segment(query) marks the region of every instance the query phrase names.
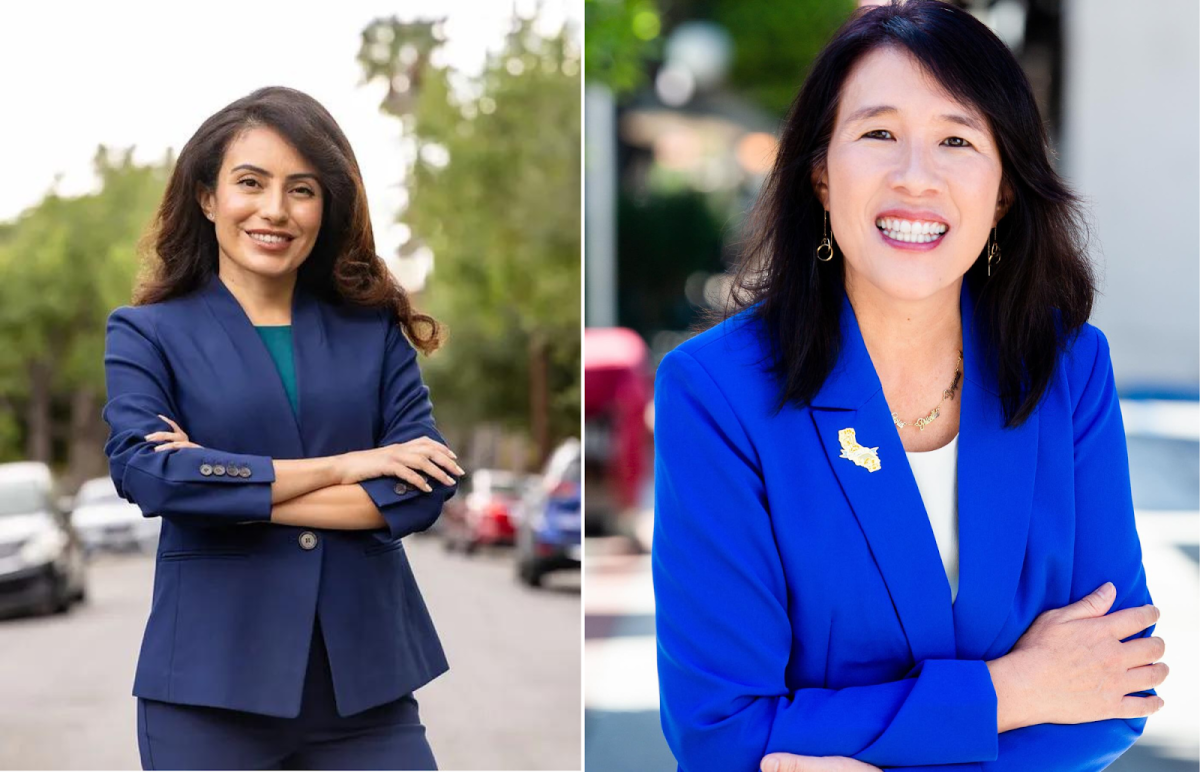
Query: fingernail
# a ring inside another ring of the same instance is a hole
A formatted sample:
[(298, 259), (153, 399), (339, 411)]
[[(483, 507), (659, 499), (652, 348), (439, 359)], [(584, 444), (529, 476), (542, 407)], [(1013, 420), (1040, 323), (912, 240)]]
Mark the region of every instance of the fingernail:
[(777, 772), (779, 765), (778, 759), (773, 758), (765, 759), (761, 767), (762, 772)]
[(453, 452), (451, 450), (450, 454), (451, 458), (457, 459), (457, 455)]
[(1113, 594), (1115, 591), (1115, 587), (1112, 582), (1106, 582), (1101, 589), (1101, 594), (1106, 597)]

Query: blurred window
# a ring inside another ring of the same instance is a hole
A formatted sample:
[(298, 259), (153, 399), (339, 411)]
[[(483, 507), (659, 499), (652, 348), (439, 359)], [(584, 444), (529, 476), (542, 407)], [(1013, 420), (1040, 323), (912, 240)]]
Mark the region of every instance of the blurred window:
[(122, 501), (110, 479), (106, 478), (91, 480), (82, 485), (76, 497), (75, 506), (79, 507), (98, 504), (115, 503)]
[(47, 494), (43, 487), (35, 483), (27, 481), (15, 481), (11, 482), (0, 483), (0, 516), (29, 514), (49, 509)]

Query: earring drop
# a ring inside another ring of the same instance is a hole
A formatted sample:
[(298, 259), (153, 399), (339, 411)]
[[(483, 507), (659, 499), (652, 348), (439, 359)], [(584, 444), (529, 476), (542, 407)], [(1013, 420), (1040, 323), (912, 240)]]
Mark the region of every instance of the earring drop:
[[(831, 260), (833, 256), (833, 250), (828, 228), (828, 211), (826, 210), (824, 214), (825, 231), (824, 238), (817, 248), (816, 253), (817, 259), (823, 262), (827, 262)], [(826, 250), (826, 257), (822, 257), (822, 249)]]
[(987, 258), (987, 274), (990, 279), (993, 262), (998, 265), (1001, 259), (1000, 248), (996, 236), (996, 228), (994, 227), (992, 233), (992, 238), (988, 249)]

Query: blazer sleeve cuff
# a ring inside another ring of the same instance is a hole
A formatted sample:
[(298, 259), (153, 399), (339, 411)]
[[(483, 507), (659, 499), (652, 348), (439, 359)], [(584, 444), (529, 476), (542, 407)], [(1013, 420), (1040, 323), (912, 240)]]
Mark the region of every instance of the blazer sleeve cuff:
[(433, 490), (427, 493), (408, 482), (395, 477), (377, 477), (359, 482), (386, 521), (391, 537), (397, 538), (429, 528), (440, 515), (444, 502), (455, 494), (458, 485), (448, 486), (433, 480), (428, 480)]
[(927, 735), (930, 726), (936, 726), (939, 739), (937, 756), (944, 754), (945, 758), (921, 760), (945, 764), (995, 760), (998, 756), (997, 698), (989, 670), (983, 660), (931, 660), (919, 662), (907, 676), (916, 678), (916, 683), (883, 734), (856, 758), (870, 762), (872, 758), (891, 759), (905, 756), (906, 746), (913, 738)]

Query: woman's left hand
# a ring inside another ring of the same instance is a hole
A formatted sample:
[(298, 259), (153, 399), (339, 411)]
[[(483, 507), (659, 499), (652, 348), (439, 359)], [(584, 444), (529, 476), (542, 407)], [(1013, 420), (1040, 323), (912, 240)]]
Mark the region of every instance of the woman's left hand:
[(786, 753), (773, 753), (764, 757), (760, 765), (761, 772), (881, 772), (880, 768), (851, 758), (836, 756), (822, 757), (804, 756)]
[(158, 414), (158, 416), (171, 425), (174, 431), (166, 431), (154, 432), (144, 437), (148, 441), (164, 443), (154, 448), (156, 452), (170, 449), (190, 447), (201, 448), (202, 446), (189, 441), (188, 436), (176, 423), (169, 418)]

